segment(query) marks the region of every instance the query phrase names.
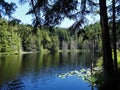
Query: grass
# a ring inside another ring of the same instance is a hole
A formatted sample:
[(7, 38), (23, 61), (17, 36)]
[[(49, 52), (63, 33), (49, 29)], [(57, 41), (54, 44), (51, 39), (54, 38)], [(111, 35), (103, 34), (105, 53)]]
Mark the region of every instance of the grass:
[(120, 64), (120, 50), (118, 51), (117, 52), (117, 56), (118, 64)]
[[(96, 66), (102, 66), (103, 62), (103, 57), (101, 56), (98, 60), (96, 64)], [(120, 65), (120, 50), (117, 50), (117, 60), (119, 67)], [(112, 52), (112, 57), (114, 57), (113, 53)]]

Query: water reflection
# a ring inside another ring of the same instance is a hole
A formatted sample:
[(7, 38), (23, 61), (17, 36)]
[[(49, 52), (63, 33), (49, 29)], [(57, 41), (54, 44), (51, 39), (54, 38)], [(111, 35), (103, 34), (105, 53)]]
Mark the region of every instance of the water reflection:
[[(64, 73), (73, 70), (78, 70), (84, 68), (92, 66), (89, 64), (91, 63), (90, 56), (91, 56), (89, 53), (85, 52), (81, 54), (82, 53), (77, 53), (71, 52), (73, 53), (66, 53), (68, 52), (64, 53), (46, 54), (30, 54), (18, 55), (14, 55), (0, 56), (0, 88), (4, 86), (4, 84), (11, 81), (16, 80), (16, 78), (17, 78), (23, 82), (25, 85), (27, 87), (23, 89), (26, 90), (37, 90), (41, 88), (43, 89), (41, 90), (59, 90), (55, 88), (61, 87), (60, 86), (60, 83), (65, 84), (66, 86), (63, 86), (63, 88), (66, 87), (65, 89), (61, 89), (64, 90), (66, 90), (68, 84), (69, 85), (71, 81), (77, 83), (79, 82), (80, 84), (81, 82), (85, 85), (89, 85), (84, 82), (85, 81), (77, 80), (74, 78), (69, 78), (62, 81), (54, 75), (57, 74)], [(81, 90), (76, 88), (76, 89), (69, 89), (70, 90)], [(50, 85), (54, 85), (56, 87), (54, 87)], [(51, 88), (46, 88), (46, 86), (49, 87)], [(66, 85), (66, 83), (67, 82), (69, 83)], [(79, 88), (81, 87), (78, 84)], [(75, 88), (74, 85), (71, 87), (74, 87)], [(85, 90), (89, 90), (91, 89), (87, 89)]]
[(24, 90), (24, 83), (19, 79), (15, 80), (14, 80), (10, 82), (8, 82), (5, 84), (4, 85), (2, 89), (0, 90)]
[(19, 72), (20, 72), (21, 64), (21, 56), (17, 55), (13, 55), (9, 56), (1, 56), (0, 59), (0, 85), (4, 83), (5, 82), (9, 81), (10, 80), (14, 80)]

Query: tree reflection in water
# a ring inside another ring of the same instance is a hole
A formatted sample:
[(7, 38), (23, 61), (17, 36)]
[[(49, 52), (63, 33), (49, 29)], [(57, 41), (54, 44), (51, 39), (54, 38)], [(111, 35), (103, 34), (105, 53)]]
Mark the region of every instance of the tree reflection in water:
[(10, 82), (8, 82), (5, 84), (4, 85), (2, 89), (0, 90), (23, 90), (24, 88), (24, 83), (19, 79), (15, 80), (14, 80)]
[(60, 77), (61, 78), (65, 78), (71, 76), (78, 76), (78, 77), (83, 79), (85, 81), (90, 83), (91, 89), (92, 90), (94, 90), (94, 87), (98, 87), (99, 89), (99, 87), (103, 81), (103, 77), (101, 73), (102, 71), (102, 67), (94, 67), (96, 66), (95, 63), (95, 59), (96, 61), (95, 56), (95, 44), (94, 46), (95, 41), (93, 39), (93, 43), (89, 45), (90, 47), (90, 58), (89, 59), (91, 63), (90, 62), (90, 67), (85, 69), (71, 71), (67, 73), (57, 74), (56, 76)]

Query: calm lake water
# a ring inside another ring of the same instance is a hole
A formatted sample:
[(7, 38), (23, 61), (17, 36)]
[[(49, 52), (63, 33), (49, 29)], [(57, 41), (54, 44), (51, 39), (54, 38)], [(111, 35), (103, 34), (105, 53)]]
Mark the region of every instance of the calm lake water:
[[(56, 74), (60, 74), (70, 72), (68, 71), (79, 70), (85, 68), (89, 68), (91, 65), (91, 59), (90, 61), (91, 54), (89, 53), (74, 53), (76, 52), (69, 53), (65, 52), (67, 53), (46, 54), (30, 54), (18, 55), (14, 55), (0, 56), (0, 90), (8, 90), (8, 89), (7, 88), (11, 88), (13, 89), (9, 89), (10, 90), (96, 90), (98, 89), (94, 87), (91, 87), (89, 83), (84, 81), (76, 76), (73, 76), (67, 77), (63, 79), (59, 77), (56, 76)], [(16, 88), (14, 89), (12, 87)]]

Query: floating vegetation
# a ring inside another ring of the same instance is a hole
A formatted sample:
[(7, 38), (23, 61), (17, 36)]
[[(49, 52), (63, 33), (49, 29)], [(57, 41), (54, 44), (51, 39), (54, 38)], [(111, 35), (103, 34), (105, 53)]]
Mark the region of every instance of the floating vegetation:
[(76, 71), (78, 70), (67, 72), (69, 73), (58, 74), (55, 76), (62, 78), (62, 79), (66, 78), (70, 76), (78, 76), (78, 77), (83, 79), (83, 80), (88, 82), (92, 85), (94, 86), (98, 86), (102, 84), (100, 83), (103, 83), (102, 68), (100, 67), (95, 67), (91, 69), (83, 69)]

